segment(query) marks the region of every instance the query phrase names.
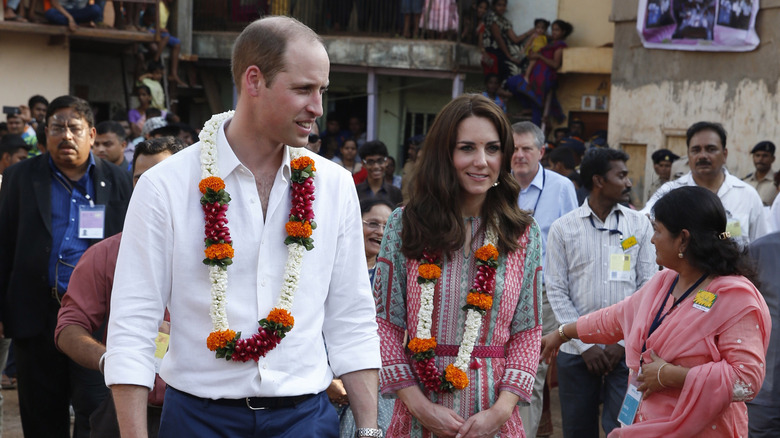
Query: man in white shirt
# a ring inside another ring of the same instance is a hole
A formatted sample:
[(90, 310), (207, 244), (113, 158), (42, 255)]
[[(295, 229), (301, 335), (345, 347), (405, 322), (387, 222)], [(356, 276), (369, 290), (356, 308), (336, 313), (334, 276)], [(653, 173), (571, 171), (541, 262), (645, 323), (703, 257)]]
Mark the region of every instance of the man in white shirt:
[[(577, 200), (574, 185), (569, 179), (540, 165), (540, 161), (544, 153), (545, 138), (541, 128), (530, 122), (519, 122), (512, 125), (515, 151), (512, 157), (512, 174), (521, 186), (518, 202), (519, 207), (530, 212), (540, 227), (542, 238), (542, 260), (550, 227), (555, 220), (577, 207)], [(538, 366), (530, 405), (519, 407), (527, 437), (536, 437), (542, 414), (543, 392), (549, 363), (541, 362)], [(547, 334), (557, 328), (556, 320), (548, 301), (546, 291), (543, 287), (543, 334)]]
[[(622, 151), (604, 148), (589, 149), (583, 159), (580, 170), (584, 186), (591, 191), (583, 205), (552, 223), (548, 237), (545, 264), (545, 282), (549, 300), (558, 321), (562, 324), (573, 322), (579, 317), (614, 304), (631, 295), (657, 272), (654, 248), (651, 243), (652, 231), (650, 221), (643, 215), (619, 204), (628, 201), (632, 186), (625, 163), (629, 157)], [(618, 426), (617, 416), (626, 391), (628, 377), (623, 344), (603, 345), (585, 344), (577, 339), (562, 345), (557, 359), (559, 386), (564, 437), (599, 437), (599, 403), (603, 399), (602, 427), (607, 435)]]
[(338, 437), (338, 419), (324, 392), (334, 375), (341, 378), (348, 392), (359, 436), (382, 436), (377, 426), (377, 369), (381, 365), (374, 304), (369, 288), (362, 243), (362, 229), (358, 201), (350, 175), (329, 161), (303, 150), (316, 118), (322, 115), (322, 94), (328, 86), (329, 60), (321, 40), (311, 29), (288, 17), (268, 17), (249, 24), (234, 43), (232, 70), (239, 95), (235, 115), (219, 114), (203, 128), (201, 141), (145, 173), (137, 185), (129, 208), (116, 270), (105, 360), (105, 378), (113, 393), (123, 437), (145, 436), (146, 396), (154, 381), (155, 338), (166, 306), (171, 314), (170, 346), (159, 373), (168, 384), (159, 436), (265, 436)]
[(690, 168), (690, 172), (676, 180), (668, 182), (659, 188), (646, 204), (642, 212), (648, 214), (657, 200), (670, 191), (678, 187), (695, 185), (706, 188), (717, 194), (726, 210), (728, 222), (727, 229), (735, 240), (744, 246), (769, 232), (768, 219), (760, 197), (754, 188), (747, 183), (731, 175), (725, 168), (728, 151), (726, 147), (727, 133), (721, 124), (710, 122), (697, 122), (687, 130), (687, 152)]

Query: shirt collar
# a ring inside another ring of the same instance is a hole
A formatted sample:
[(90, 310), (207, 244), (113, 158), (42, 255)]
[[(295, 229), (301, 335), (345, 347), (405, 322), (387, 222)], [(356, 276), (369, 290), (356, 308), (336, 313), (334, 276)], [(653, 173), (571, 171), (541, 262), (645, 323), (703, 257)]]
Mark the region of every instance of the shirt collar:
[[(578, 216), (584, 218), (592, 215), (597, 218), (598, 217), (593, 211), (589, 205), (589, 196), (582, 204), (577, 211)], [(607, 216), (607, 218), (613, 214), (618, 212), (625, 216), (625, 212), (623, 210), (627, 208), (618, 203), (611, 210)]]
[[(224, 179), (239, 167), (246, 168), (237, 157), (227, 141), (225, 130), (226, 125), (232, 118), (222, 123), (217, 132), (217, 137), (216, 141), (217, 147), (217, 161), (219, 172), (219, 177)], [(282, 163), (282, 170), (284, 178), (288, 180), (291, 175), (289, 147), (285, 147), (283, 152)]]
[(529, 186), (534, 186), (540, 189), (541, 191), (544, 187), (544, 174), (545, 170), (541, 165), (540, 163), (537, 164), (538, 168), (536, 174), (534, 178)]

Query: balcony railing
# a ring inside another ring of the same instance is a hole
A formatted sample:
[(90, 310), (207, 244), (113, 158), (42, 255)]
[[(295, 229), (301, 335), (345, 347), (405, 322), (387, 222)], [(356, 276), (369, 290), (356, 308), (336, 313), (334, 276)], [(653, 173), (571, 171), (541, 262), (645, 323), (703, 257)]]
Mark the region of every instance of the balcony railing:
[[(194, 0), (193, 31), (224, 31), (237, 32), (253, 21), (265, 15), (285, 15), (294, 17), (310, 27), (320, 35), (339, 35), (381, 37), (395, 37), (403, 34), (404, 26), (404, 17), (400, 11), (401, 0), (226, 0), (222, 1), (206, 0)], [(473, 13), (467, 5), (473, 3), (468, 0), (459, 0), (458, 31), (439, 32), (419, 30), (420, 36), (427, 39), (444, 39), (471, 43), (470, 32), (462, 32), (463, 26), (473, 27)], [(424, 7), (422, 20), (426, 20), (426, 12)], [(412, 26), (420, 24), (412, 22)]]

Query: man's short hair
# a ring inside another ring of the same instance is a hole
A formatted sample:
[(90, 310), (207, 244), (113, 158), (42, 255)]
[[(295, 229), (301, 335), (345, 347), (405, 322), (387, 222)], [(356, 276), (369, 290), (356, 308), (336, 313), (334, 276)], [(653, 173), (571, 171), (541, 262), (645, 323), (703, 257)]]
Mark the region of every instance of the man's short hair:
[(44, 97), (40, 95), (33, 95), (28, 101), (28, 106), (31, 111), (35, 105), (41, 103), (48, 107), (49, 103), (47, 99)]
[(513, 133), (518, 135), (531, 134), (534, 139), (534, 142), (537, 148), (541, 150), (546, 143), (544, 133), (538, 126), (531, 122), (527, 121), (523, 121), (512, 124)]
[(66, 95), (55, 98), (49, 105), (46, 114), (46, 125), (52, 115), (57, 111), (64, 108), (72, 108), (76, 113), (79, 116), (86, 120), (90, 128), (94, 126), (94, 115), (90, 106), (86, 100), (73, 96), (67, 95)]
[(156, 155), (167, 151), (174, 154), (187, 147), (187, 144), (182, 140), (176, 137), (166, 136), (142, 141), (136, 145), (133, 153), (132, 166), (134, 171), (138, 156), (143, 155)]
[(96, 131), (97, 135), (112, 133), (116, 134), (118, 141), (122, 142), (126, 140), (126, 133), (124, 127), (118, 122), (108, 120), (110, 121), (104, 121), (100, 123), (96, 126)]
[(610, 148), (592, 148), (587, 150), (580, 166), (580, 172), (584, 187), (589, 190), (593, 190), (593, 176), (597, 175), (604, 177), (609, 171), (611, 167), (610, 161), (628, 161), (629, 157), (624, 151)]
[(727, 141), (727, 133), (723, 126), (719, 123), (713, 122), (702, 121), (695, 123), (688, 128), (686, 135), (686, 143), (689, 148), (690, 146), (690, 142), (693, 136), (702, 131), (709, 130), (715, 132), (720, 138), (723, 149), (726, 149)]
[(373, 140), (365, 143), (359, 149), (358, 153), (361, 159), (366, 159), (366, 157), (374, 155), (379, 155), (383, 157), (388, 157), (388, 151), (385, 144), (378, 140)]
[(6, 120), (9, 121), (12, 119), (16, 118), (20, 118), (21, 120), (21, 114), (18, 112), (14, 113), (7, 113), (6, 116)]
[(12, 155), (20, 149), (24, 149), (25, 151), (29, 151), (30, 147), (23, 139), (21, 135), (15, 134), (8, 134), (0, 138), (0, 159), (6, 154)]
[(550, 163), (562, 163), (565, 169), (570, 170), (574, 170), (576, 166), (576, 160), (575, 156), (576, 152), (572, 149), (568, 147), (558, 147), (553, 149), (549, 155), (547, 155)]
[(248, 25), (237, 38), (234, 44), (231, 62), (231, 69), (235, 86), (239, 95), (242, 91), (242, 77), (249, 66), (257, 66), (264, 78), (266, 87), (270, 87), (277, 74), (285, 69), (285, 56), (288, 43), (295, 39), (304, 39), (322, 44), (322, 39), (311, 29), (299, 21), (289, 17), (274, 16), (259, 19)]

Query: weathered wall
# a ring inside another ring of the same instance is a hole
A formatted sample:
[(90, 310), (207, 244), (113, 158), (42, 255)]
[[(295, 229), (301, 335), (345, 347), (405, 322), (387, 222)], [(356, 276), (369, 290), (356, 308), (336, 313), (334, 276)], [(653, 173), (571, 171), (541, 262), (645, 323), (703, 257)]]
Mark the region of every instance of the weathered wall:
[(533, 27), (533, 23), (536, 18), (544, 18), (552, 22), (558, 17), (558, 10), (559, 0), (508, 0), (506, 17), (513, 23), (513, 29), (518, 35), (525, 32)]
[[(0, 87), (0, 104), (9, 106), (26, 105), (30, 97), (36, 94), (40, 94), (50, 100), (54, 98), (68, 93), (69, 77), (69, 50), (66, 42), (63, 38), (59, 44), (50, 44), (50, 37), (46, 35), (39, 35), (10, 32), (5, 32), (0, 35), (0, 75), (4, 86)], [(2, 121), (5, 121), (5, 116), (1, 115)]]
[(649, 157), (653, 151), (675, 141), (667, 138), (683, 135), (688, 126), (697, 121), (706, 120), (722, 122), (728, 133), (728, 169), (740, 178), (754, 169), (749, 151), (759, 140), (780, 141), (780, 81), (778, 77), (780, 66), (777, 44), (780, 40), (780, 28), (775, 27), (780, 20), (780, 1), (763, 1), (757, 19), (757, 29), (761, 42), (757, 50), (747, 53), (713, 52), (692, 52), (644, 49), (636, 30), (636, 1), (615, 0), (615, 44), (613, 64), (609, 132), (609, 144), (647, 144), (645, 175), (653, 175), (652, 163)]
[(559, 0), (558, 18), (571, 23), (574, 27), (574, 31), (567, 41), (571, 47), (598, 47), (612, 42), (614, 35), (614, 24), (608, 20), (612, 9), (612, 0)]

